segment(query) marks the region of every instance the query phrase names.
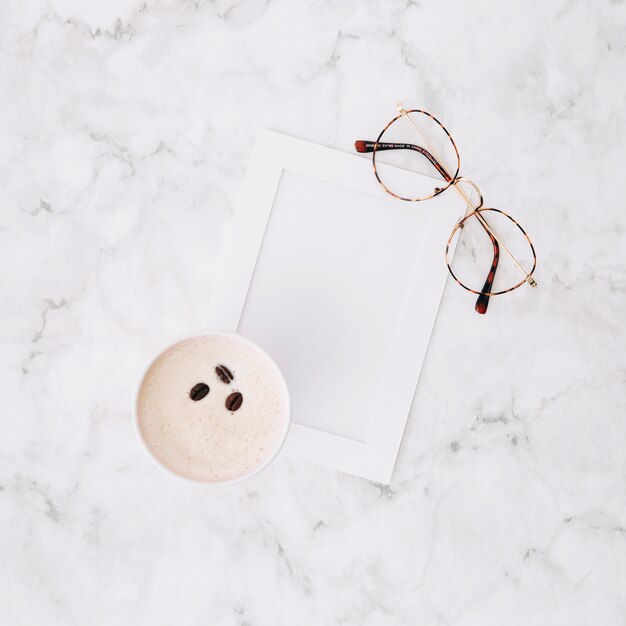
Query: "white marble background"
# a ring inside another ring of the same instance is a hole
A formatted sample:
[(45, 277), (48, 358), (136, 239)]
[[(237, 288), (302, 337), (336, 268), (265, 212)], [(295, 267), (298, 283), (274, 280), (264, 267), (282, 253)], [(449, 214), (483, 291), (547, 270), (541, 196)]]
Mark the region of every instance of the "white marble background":
[[(626, 621), (626, 219), (624, 171), (626, 82), (626, 5), (622, 2), (556, 0), (548, 2), (296, 1), (51, 0), (47, 2), (4, 1), (0, 6), (0, 426), (0, 622), (9, 626), (36, 625), (495, 625), (623, 625)], [(356, 137), (371, 136), (392, 116), (397, 99), (432, 111), (446, 121), (461, 149), (464, 173), (480, 183), (489, 205), (506, 208), (529, 228), (540, 254), (537, 292), (525, 289), (492, 304), (488, 316), (475, 315), (471, 296), (448, 284), (392, 484), (388, 487), (282, 458), (245, 488), (213, 495), (158, 474), (133, 437), (129, 413), (131, 389), (148, 354), (172, 336), (201, 326), (256, 129), (264, 126), (347, 151)]]

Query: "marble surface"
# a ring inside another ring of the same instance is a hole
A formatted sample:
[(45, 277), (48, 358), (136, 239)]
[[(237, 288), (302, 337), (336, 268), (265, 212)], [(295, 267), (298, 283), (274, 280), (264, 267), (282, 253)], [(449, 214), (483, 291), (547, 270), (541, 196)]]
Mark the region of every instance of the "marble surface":
[[(626, 274), (624, 185), (626, 5), (622, 2), (370, 1), (83, 1), (7, 2), (0, 7), (0, 384), (2, 400), (0, 450), (0, 611), (3, 625), (416, 625), (623, 625), (626, 620)], [(129, 414), (133, 384), (148, 355), (169, 337), (201, 327), (255, 132), (262, 126), (350, 152), (354, 139), (375, 132), (393, 115), (396, 99), (431, 111), (445, 120), (460, 147), (464, 173), (480, 183), (488, 204), (507, 209), (528, 227), (539, 250), (538, 291), (524, 289), (493, 303), (487, 317), (474, 314), (473, 299), (449, 282), (390, 487), (283, 458), (242, 488), (214, 495), (158, 474), (135, 440)]]

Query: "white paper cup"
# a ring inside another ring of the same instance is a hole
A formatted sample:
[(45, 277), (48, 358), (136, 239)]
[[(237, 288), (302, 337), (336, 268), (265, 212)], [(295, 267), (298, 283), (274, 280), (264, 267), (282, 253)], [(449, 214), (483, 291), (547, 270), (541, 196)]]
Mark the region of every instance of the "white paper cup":
[[(276, 457), (280, 451), (288, 434), (291, 417), (291, 401), (287, 384), (281, 371), (270, 355), (253, 342), (236, 333), (214, 330), (201, 330), (180, 337), (165, 346), (151, 359), (139, 378), (133, 397), (132, 408), (132, 417), (135, 431), (143, 449), (159, 468), (167, 474), (185, 482), (210, 487), (221, 488), (240, 484), (256, 475), (268, 466)], [(257, 466), (245, 474), (229, 480), (221, 481), (203, 481), (179, 474), (161, 462), (151, 450), (144, 439), (139, 423), (138, 406), (139, 395), (145, 378), (155, 361), (165, 352), (179, 343), (198, 337), (218, 337), (227, 338), (244, 345), (264, 358), (275, 371), (280, 382), (285, 410), (283, 427), (278, 441), (271, 453)]]

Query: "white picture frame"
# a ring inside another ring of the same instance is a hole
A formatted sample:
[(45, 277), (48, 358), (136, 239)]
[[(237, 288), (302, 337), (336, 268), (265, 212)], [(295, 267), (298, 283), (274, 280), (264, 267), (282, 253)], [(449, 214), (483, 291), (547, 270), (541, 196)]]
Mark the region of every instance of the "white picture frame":
[[(240, 332), (266, 349), (282, 369), (292, 394), (292, 426), (282, 454), (387, 484), (390, 480), (448, 273), (443, 256), (448, 235), (464, 213), (464, 205), (455, 193), (443, 194), (425, 202), (402, 202), (385, 193), (375, 180), (371, 160), (268, 131), (261, 131), (257, 137), (212, 295), (208, 319), (209, 327)], [(385, 169), (386, 179), (413, 177), (422, 185), (424, 176), (395, 168)]]

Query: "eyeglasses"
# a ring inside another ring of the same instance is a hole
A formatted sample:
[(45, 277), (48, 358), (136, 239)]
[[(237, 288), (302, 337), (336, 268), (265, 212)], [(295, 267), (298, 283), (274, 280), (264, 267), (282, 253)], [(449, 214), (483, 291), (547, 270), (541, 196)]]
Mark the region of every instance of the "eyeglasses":
[[(397, 109), (399, 114), (387, 124), (375, 141), (356, 140), (355, 147), (359, 153), (371, 153), (375, 176), (385, 191), (399, 200), (417, 202), (434, 198), (451, 187), (458, 193), (467, 205), (466, 214), (455, 226), (446, 244), (445, 261), (449, 271), (456, 282), (468, 291), (478, 295), (475, 310), (481, 314), (486, 313), (490, 297), (510, 292), (526, 283), (532, 287), (538, 287), (533, 277), (537, 261), (534, 247), (527, 233), (517, 221), (500, 209), (483, 207), (483, 198), (478, 185), (460, 175), (460, 157), (455, 143), (447, 129), (433, 115), (421, 110), (407, 110), (398, 102)], [(417, 177), (408, 175), (397, 168), (429, 175)]]

